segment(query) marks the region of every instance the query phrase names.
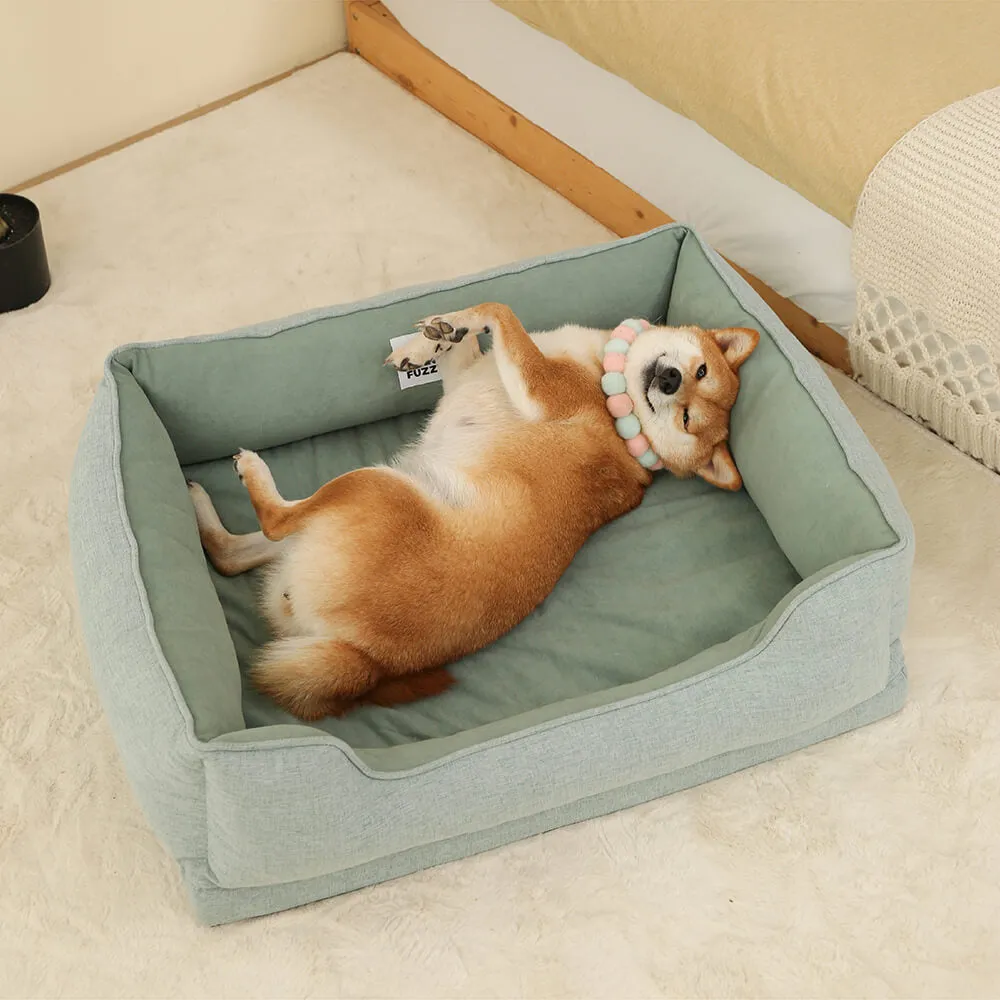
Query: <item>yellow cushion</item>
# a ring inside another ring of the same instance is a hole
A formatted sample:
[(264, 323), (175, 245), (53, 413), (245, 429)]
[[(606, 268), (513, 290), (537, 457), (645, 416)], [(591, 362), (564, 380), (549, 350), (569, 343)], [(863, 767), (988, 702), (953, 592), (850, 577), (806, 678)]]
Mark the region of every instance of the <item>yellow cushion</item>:
[(920, 119), (963, 97), (1000, 84), (1000, 4), (994, 0), (839, 0), (819, 3), (808, 0), (669, 0), (493, 0), (497, 4), (629, 82), (654, 99), (693, 120), (747, 160), (848, 224), (866, 177), (889, 147)]

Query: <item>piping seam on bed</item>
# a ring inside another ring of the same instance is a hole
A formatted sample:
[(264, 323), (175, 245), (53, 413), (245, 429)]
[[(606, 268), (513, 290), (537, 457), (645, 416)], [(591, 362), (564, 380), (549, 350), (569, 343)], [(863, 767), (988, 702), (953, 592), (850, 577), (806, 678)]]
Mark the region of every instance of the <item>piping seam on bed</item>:
[(629, 237), (566, 251), (544, 255), (519, 264), (515, 262), (439, 284), (426, 283), (381, 293), (369, 298), (333, 307), (322, 307), (281, 319), (269, 321), (246, 328), (238, 328), (220, 333), (146, 342), (131, 342), (114, 349), (105, 361), (106, 366), (116, 360), (120, 361), (119, 354), (132, 350), (147, 350), (169, 347), (178, 347), (209, 342), (251, 338), (264, 339), (326, 319), (366, 312), (403, 302), (414, 301), (432, 294), (457, 290), (495, 278), (524, 273), (549, 264), (603, 254), (620, 246), (638, 243), (670, 230), (684, 230), (685, 234), (692, 232), (685, 224), (675, 222)]

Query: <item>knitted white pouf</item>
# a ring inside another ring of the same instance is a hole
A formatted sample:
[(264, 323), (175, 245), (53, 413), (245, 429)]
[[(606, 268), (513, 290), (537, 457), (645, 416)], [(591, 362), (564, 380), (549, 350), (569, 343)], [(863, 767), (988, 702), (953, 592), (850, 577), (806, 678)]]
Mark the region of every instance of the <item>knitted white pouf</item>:
[(892, 147), (869, 176), (858, 205), (853, 228), (852, 266), (858, 282), (857, 315), (849, 337), (855, 375), (863, 384), (994, 470), (1000, 471), (1000, 87), (954, 103), (918, 124)]

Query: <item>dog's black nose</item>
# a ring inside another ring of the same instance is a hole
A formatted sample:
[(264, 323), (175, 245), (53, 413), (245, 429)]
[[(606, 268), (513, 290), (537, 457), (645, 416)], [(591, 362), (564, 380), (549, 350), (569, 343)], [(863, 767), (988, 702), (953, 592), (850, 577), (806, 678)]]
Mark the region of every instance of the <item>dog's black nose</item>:
[(674, 367), (667, 367), (658, 373), (657, 378), (659, 388), (665, 395), (672, 395), (676, 393), (680, 386), (682, 381), (682, 376), (680, 371)]

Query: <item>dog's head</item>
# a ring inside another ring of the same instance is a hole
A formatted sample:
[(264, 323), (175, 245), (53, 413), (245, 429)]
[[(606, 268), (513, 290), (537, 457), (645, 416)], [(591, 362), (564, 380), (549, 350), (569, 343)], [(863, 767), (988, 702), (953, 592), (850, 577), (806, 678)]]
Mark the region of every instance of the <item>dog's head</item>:
[(736, 400), (739, 384), (738, 370), (759, 343), (759, 334), (751, 328), (705, 329), (690, 327), (652, 327), (637, 336), (627, 355), (624, 374), (642, 430), (668, 470), (681, 478), (697, 475), (713, 485), (730, 490), (739, 490), (743, 482), (727, 445), (730, 412)]

